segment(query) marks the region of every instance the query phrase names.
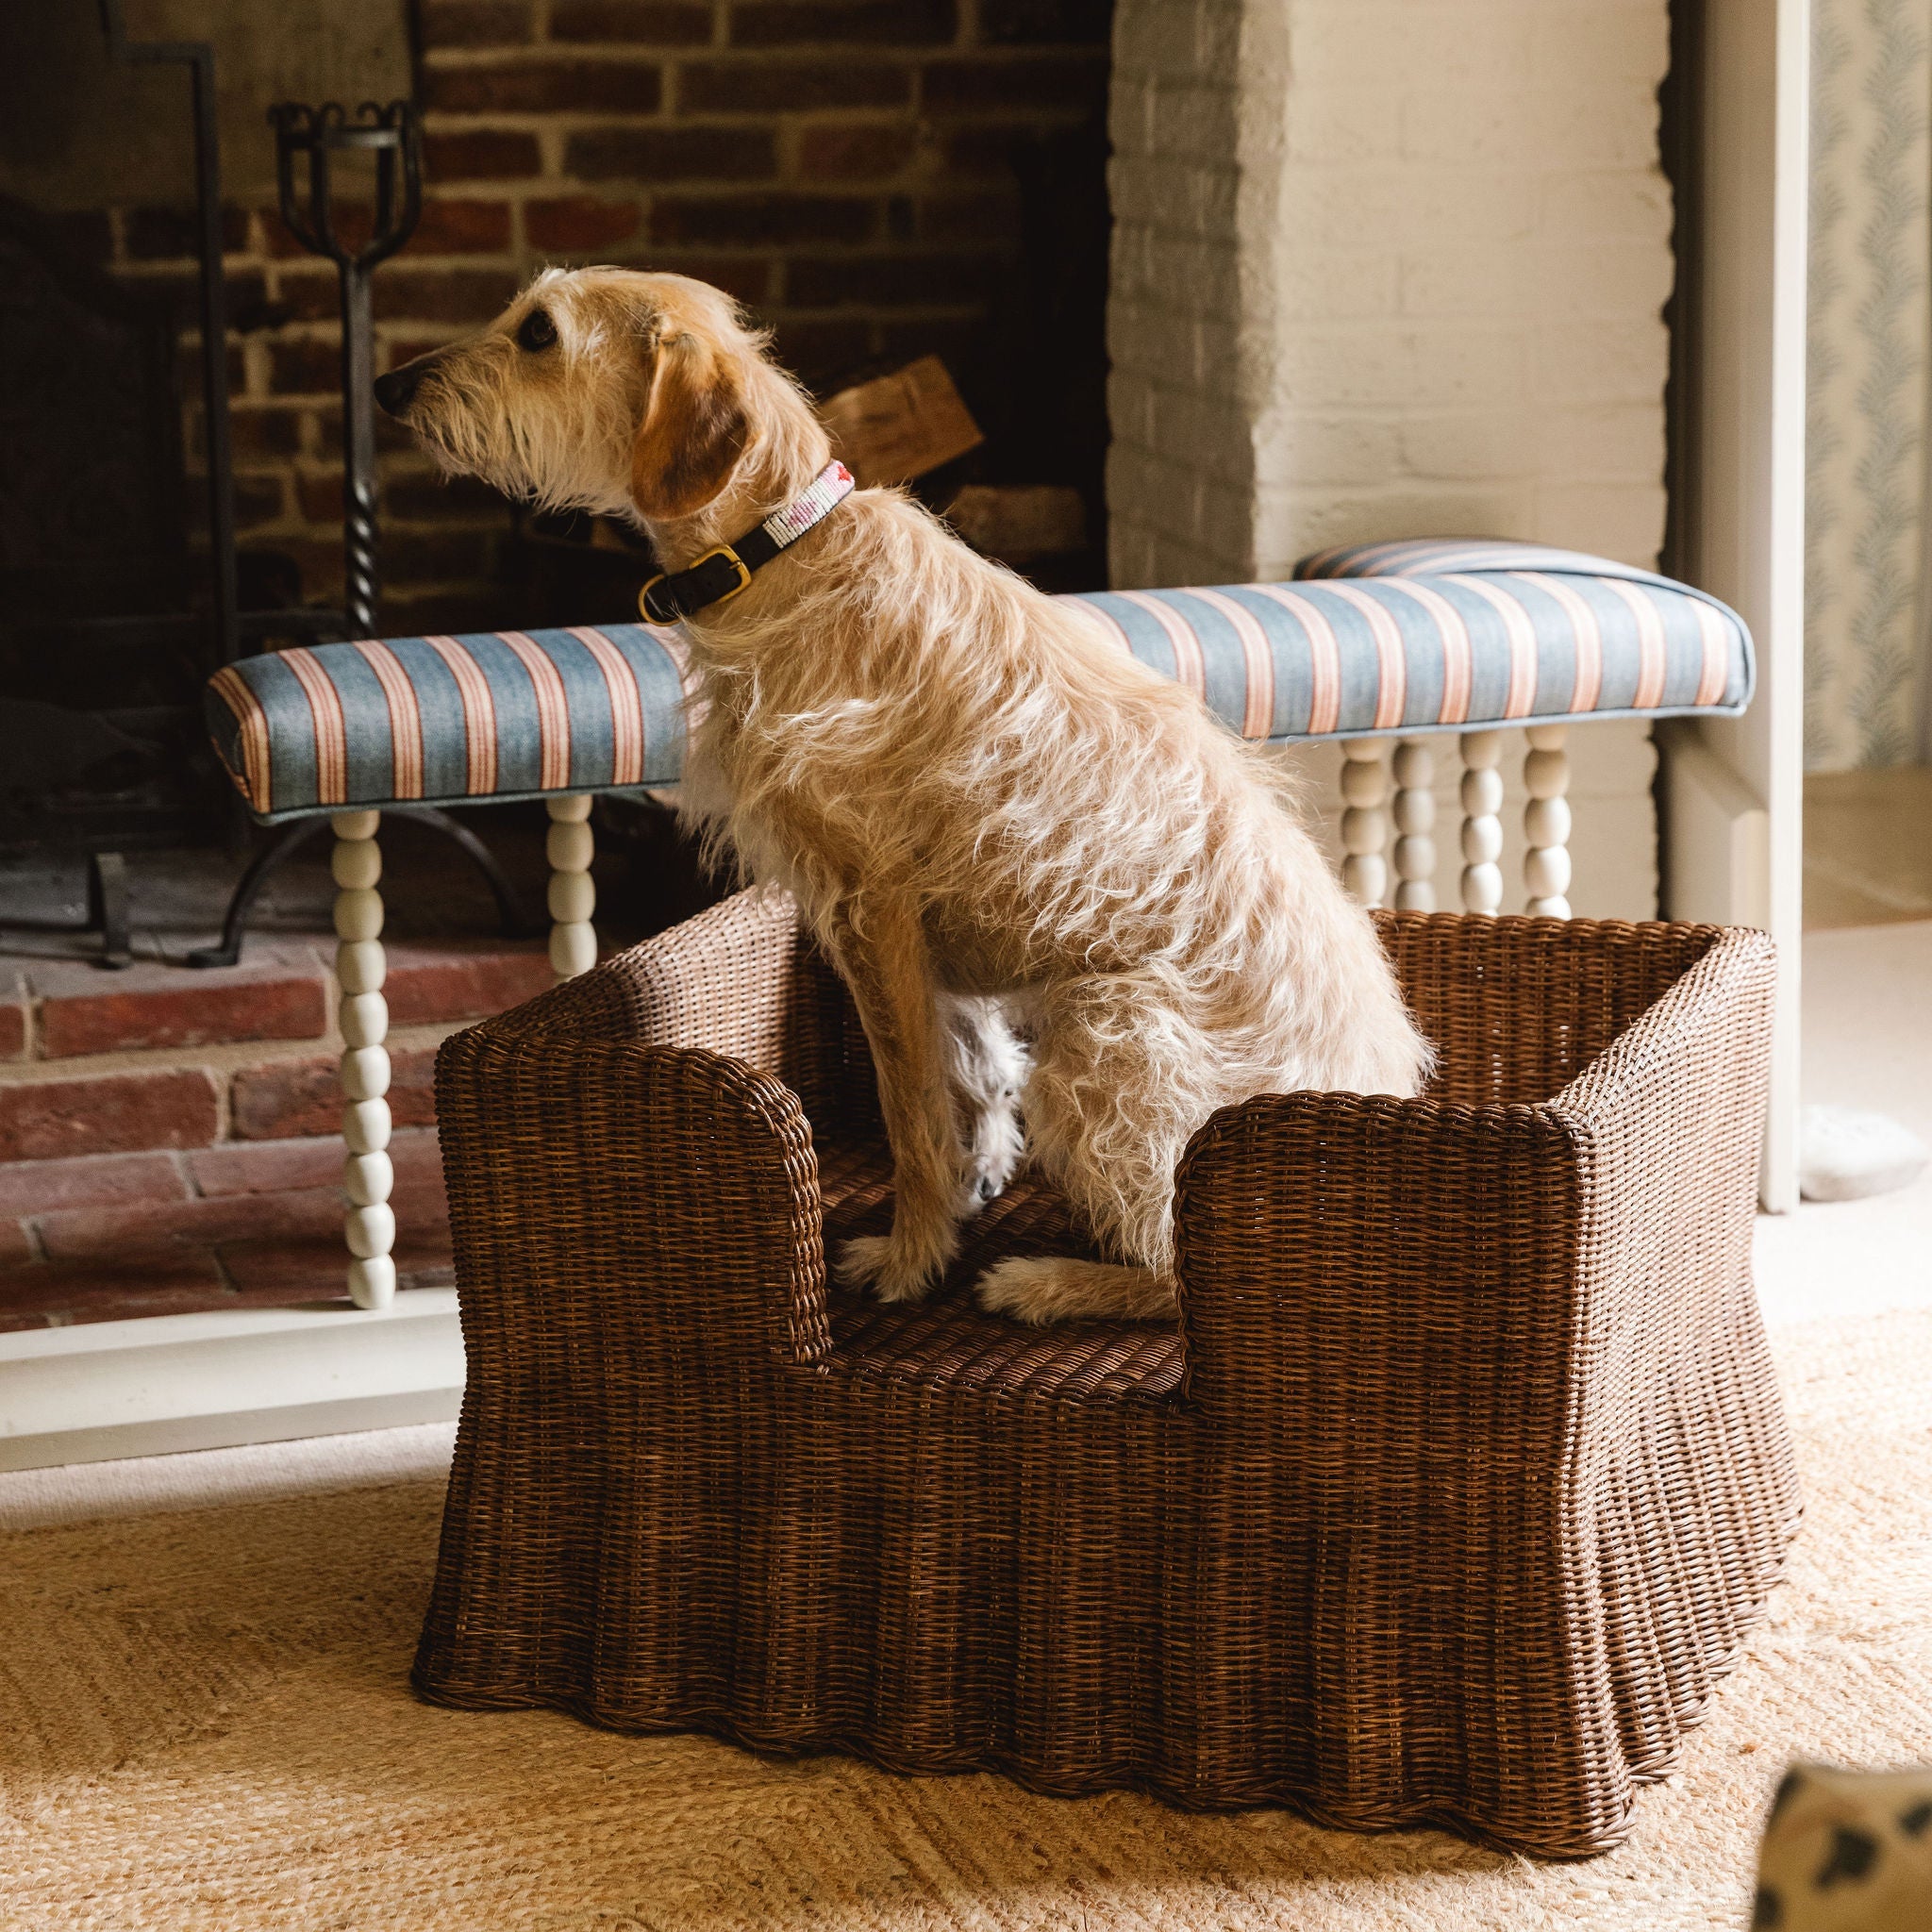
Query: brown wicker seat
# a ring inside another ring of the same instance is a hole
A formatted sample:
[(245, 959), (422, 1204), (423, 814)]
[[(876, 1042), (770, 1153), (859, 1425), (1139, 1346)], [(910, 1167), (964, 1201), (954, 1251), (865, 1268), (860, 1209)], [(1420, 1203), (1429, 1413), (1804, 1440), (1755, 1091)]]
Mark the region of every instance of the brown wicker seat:
[(826, 1244), (886, 1223), (889, 1175), (863, 1044), (841, 987), (802, 942), (786, 902), (745, 895), (444, 1046), (438, 1087), (470, 1372), (437, 1577), (413, 1679), (435, 1701), (481, 1707), (550, 1704), (625, 1730), (699, 1729), (776, 1751), (845, 1750), (908, 1773), (997, 1770), (1048, 1793), (1131, 1786), (1191, 1807), (1285, 1804), (1350, 1829), (1434, 1823), (1546, 1856), (1594, 1853), (1624, 1835), (1634, 1785), (1664, 1774), (1778, 1570), (1798, 1499), (1748, 1271), (1772, 963), (1763, 937), (1706, 927), (1383, 914), (1380, 930), (1443, 1067), (1430, 1096), (1412, 1102), (1308, 1093), (1256, 1099), (1214, 1117), (1177, 1173), (1183, 1320), (1032, 1330), (979, 1314), (965, 1289), (989, 1256), (1078, 1242), (1052, 1191), (1024, 1180), (981, 1216), (947, 1285), (922, 1307), (889, 1308), (826, 1288)]

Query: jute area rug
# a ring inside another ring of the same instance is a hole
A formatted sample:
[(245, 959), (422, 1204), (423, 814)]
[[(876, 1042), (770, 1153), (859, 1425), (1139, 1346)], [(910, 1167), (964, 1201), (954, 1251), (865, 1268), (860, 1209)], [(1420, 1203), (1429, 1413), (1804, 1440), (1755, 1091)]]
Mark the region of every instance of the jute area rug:
[(1528, 1927), (1744, 1927), (1756, 1836), (1772, 1784), (1790, 1756), (1878, 1766), (1932, 1758), (1932, 1312), (1785, 1330), (1777, 1340), (1802, 1456), (1808, 1512), (1789, 1578), (1671, 1782), (1644, 1792), (1628, 1845), (1591, 1863), (1539, 1867), (1428, 1832), (1367, 1838), (1321, 1831), (1288, 1814), (1192, 1818), (1128, 1794), (1074, 1803), (1034, 1798), (991, 1776), (909, 1782), (842, 1760), (769, 1761), (700, 1738), (624, 1739), (553, 1714), (459, 1714), (415, 1703), (404, 1682), (434, 1553), (441, 1484), (427, 1477), (15, 1530), (0, 1540), (0, 1923), (10, 1928), (546, 1928), (546, 1932), (717, 1932), (739, 1927), (1208, 1932)]

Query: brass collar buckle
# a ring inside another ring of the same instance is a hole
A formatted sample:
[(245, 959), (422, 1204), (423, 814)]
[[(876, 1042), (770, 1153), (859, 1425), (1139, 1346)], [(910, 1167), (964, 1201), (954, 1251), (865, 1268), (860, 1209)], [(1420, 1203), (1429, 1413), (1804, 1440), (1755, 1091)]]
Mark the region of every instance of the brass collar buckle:
[[(639, 609), (647, 622), (670, 625), (694, 609), (730, 600), (750, 585), (753, 570), (728, 542), (706, 552), (684, 570), (675, 574), (679, 587), (667, 595), (654, 599), (654, 593), (666, 584), (671, 574), (660, 573), (646, 583), (639, 594)], [(721, 573), (707, 567), (721, 563), (735, 578), (717, 590), (711, 584), (720, 581)], [(688, 586), (695, 593), (689, 596), (682, 594)]]

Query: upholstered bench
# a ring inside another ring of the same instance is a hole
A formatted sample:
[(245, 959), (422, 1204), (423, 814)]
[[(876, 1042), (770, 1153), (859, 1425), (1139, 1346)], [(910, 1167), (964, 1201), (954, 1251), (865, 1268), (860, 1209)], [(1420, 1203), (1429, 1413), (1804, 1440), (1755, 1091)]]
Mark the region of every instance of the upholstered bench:
[[(1366, 904), (1385, 899), (1390, 821), (1379, 740), (1393, 737), (1395, 906), (1431, 910), (1433, 776), (1425, 735), (1457, 733), (1464, 758), (1464, 907), (1491, 913), (1502, 907), (1500, 725), (1530, 725), (1528, 910), (1568, 916), (1564, 727), (1581, 719), (1740, 711), (1751, 695), (1754, 659), (1746, 628), (1722, 603), (1656, 575), (1580, 554), (1512, 542), (1439, 540), (1352, 547), (1307, 558), (1289, 584), (1091, 592), (1073, 599), (1134, 657), (1192, 687), (1230, 727), (1250, 740), (1343, 740), (1345, 879)], [(209, 683), (207, 714), (218, 753), (256, 819), (266, 825), (325, 815), (332, 818), (345, 1121), (350, 1294), (358, 1307), (385, 1306), (394, 1291), (378, 824), (385, 808), (542, 798), (549, 811), (551, 962), (561, 978), (593, 964), (591, 803), (595, 794), (675, 785), (682, 774), (691, 658), (679, 628), (644, 624), (358, 641), (264, 654), (224, 668)]]

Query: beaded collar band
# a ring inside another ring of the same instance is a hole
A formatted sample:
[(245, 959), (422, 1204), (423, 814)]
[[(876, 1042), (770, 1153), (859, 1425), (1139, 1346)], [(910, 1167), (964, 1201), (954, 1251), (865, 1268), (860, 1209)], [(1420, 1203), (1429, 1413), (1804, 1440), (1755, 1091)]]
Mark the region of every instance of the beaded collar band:
[(713, 548), (682, 571), (653, 576), (640, 593), (639, 608), (647, 622), (667, 625), (705, 607), (724, 602), (748, 587), (752, 575), (824, 518), (855, 488), (855, 477), (842, 462), (835, 459), (824, 468), (803, 494), (735, 541)]

